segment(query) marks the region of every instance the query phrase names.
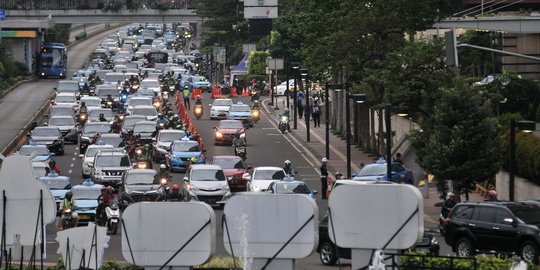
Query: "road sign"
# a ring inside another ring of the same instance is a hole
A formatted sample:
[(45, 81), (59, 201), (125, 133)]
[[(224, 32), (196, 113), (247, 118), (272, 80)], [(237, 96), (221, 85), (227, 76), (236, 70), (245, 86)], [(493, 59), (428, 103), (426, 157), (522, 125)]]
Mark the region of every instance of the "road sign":
[(266, 61), (266, 65), (267, 65), (269, 69), (275, 70), (275, 69), (279, 70), (283, 70), (284, 68), (284, 59), (282, 58), (267, 58)]
[(0, 21), (5, 20), (6, 20), (6, 10), (2, 9), (0, 9)]

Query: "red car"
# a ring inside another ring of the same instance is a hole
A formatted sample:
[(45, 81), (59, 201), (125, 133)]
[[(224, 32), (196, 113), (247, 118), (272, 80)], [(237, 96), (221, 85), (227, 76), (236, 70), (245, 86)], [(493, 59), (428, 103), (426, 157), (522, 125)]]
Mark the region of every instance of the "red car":
[(228, 180), (229, 186), (232, 192), (241, 191), (247, 191), (248, 187), (247, 183), (249, 182), (251, 166), (247, 166), (240, 157), (236, 156), (227, 156), (215, 156), (211, 159), (210, 164), (219, 165), (223, 170)]
[(218, 126), (214, 127), (215, 133), (214, 131), (215, 144), (232, 144), (233, 139), (235, 134), (238, 132), (244, 139), (246, 142), (246, 135), (245, 131), (246, 129), (241, 121), (237, 120), (221, 120)]

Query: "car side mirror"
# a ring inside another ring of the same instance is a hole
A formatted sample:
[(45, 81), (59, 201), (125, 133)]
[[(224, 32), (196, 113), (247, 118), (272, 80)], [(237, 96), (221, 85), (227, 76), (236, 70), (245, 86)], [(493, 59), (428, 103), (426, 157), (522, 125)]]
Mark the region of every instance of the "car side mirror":
[(189, 180), (187, 176), (186, 175), (183, 179), (184, 182), (189, 182)]
[(79, 154), (79, 158), (82, 158), (80, 159), (84, 158), (84, 155), (83, 154)]
[(316, 190), (312, 190), (312, 192), (314, 195), (318, 194), (318, 191)]
[(44, 122), (43, 125), (44, 126), (48, 126), (48, 122)]
[(211, 106), (212, 108), (212, 104), (208, 104), (210, 108)]

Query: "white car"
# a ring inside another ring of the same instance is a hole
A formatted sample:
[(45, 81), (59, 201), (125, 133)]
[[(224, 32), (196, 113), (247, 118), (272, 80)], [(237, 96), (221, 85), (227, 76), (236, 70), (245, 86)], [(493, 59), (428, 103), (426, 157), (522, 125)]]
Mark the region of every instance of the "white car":
[(272, 182), (282, 180), (284, 179), (286, 175), (284, 169), (279, 167), (264, 166), (262, 167), (258, 167), (254, 168), (249, 185), (249, 191), (254, 191), (256, 192), (261, 191), (265, 192)]
[(79, 109), (80, 110), (81, 103), (85, 101), (85, 105), (89, 111), (90, 110), (97, 108), (101, 108), (101, 98), (100, 98), (96, 96), (85, 96), (80, 98)]
[(210, 205), (223, 205), (227, 199), (231, 197), (232, 194), (230, 190), (226, 176), (221, 167), (216, 165), (202, 164), (191, 164), (184, 178), (184, 191), (188, 194), (184, 194), (188, 201), (192, 200), (205, 202)]
[(146, 117), (148, 121), (153, 121), (157, 120), (158, 113), (155, 107), (150, 105), (137, 105), (136, 107), (135, 105), (131, 112), (131, 115), (141, 115)]
[(90, 177), (94, 161), (95, 156), (97, 152), (103, 149), (113, 149), (113, 145), (89, 145), (85, 154), (80, 154), (79, 156), (82, 160), (82, 176), (84, 179)]
[[(149, 94), (152, 96), (156, 95), (156, 93), (159, 97), (161, 94), (161, 85), (158, 79), (159, 78), (147, 78), (143, 80), (142, 79), (140, 86), (139, 91), (136, 93), (141, 95), (148, 96)], [(150, 93), (152, 90), (151, 95)]]
[(75, 93), (58, 93), (52, 103), (52, 104), (57, 105), (65, 105), (70, 106), (73, 108), (77, 108), (78, 106), (78, 101)]
[(215, 99), (212, 104), (211, 106), (210, 115), (210, 119), (226, 119), (231, 105), (233, 105), (233, 101), (230, 99)]
[[(275, 89), (275, 91), (276, 95), (280, 96), (285, 95), (285, 92), (287, 88), (287, 82), (283, 82), (282, 83), (278, 85)], [(294, 79), (290, 79), (288, 82), (289, 82), (289, 91), (294, 91)], [(300, 87), (298, 83), (300, 82), (297, 82), (296, 88), (299, 89)], [(305, 80), (303, 80), (304, 85), (306, 84)]]
[(151, 106), (152, 106), (152, 99), (148, 97), (140, 96), (134, 96), (130, 98), (129, 98), (126, 103), (127, 108), (126, 110), (128, 114), (131, 114), (134, 106), (142, 105)]

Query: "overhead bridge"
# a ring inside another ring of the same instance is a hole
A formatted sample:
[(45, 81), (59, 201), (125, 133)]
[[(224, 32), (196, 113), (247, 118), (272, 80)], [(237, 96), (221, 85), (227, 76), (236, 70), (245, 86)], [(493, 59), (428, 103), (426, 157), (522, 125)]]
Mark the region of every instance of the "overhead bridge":
[(476, 30), (480, 30), (497, 31), (513, 33), (540, 33), (540, 14), (530, 16), (503, 16), (481, 17), (459, 18), (451, 18), (443, 20), (435, 24), (433, 28), (448, 28), (446, 29), (458, 28)]
[(185, 22), (197, 22), (202, 21), (202, 18), (197, 16), (195, 10), (187, 9), (170, 9), (165, 11), (154, 9), (146, 9), (132, 10), (122, 9), (117, 11), (113, 11), (100, 9), (86, 9), (84, 10), (7, 10), (6, 20), (38, 20), (53, 19), (55, 23), (72, 23), (76, 24), (95, 23), (129, 23), (133, 22), (142, 23), (162, 23)]

